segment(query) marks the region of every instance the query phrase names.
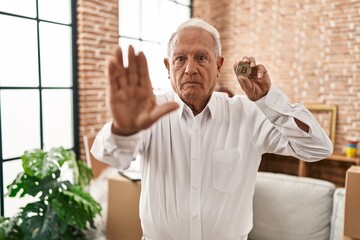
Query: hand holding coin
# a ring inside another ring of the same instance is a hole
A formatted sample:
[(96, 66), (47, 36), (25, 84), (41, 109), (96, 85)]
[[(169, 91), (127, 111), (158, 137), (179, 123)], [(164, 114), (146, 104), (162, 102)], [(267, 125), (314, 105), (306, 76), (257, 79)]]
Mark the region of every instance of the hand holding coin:
[(244, 91), (250, 100), (255, 101), (261, 98), (267, 94), (270, 88), (271, 84), (269, 76), (264, 66), (262, 65), (256, 65), (255, 57), (243, 57), (241, 61), (236, 62), (233, 67), (235, 73), (238, 81), (241, 87)]
[(250, 64), (246, 63), (239, 63), (237, 66), (235, 71), (237, 76), (243, 76), (248, 77), (250, 75), (251, 71), (251, 69)]

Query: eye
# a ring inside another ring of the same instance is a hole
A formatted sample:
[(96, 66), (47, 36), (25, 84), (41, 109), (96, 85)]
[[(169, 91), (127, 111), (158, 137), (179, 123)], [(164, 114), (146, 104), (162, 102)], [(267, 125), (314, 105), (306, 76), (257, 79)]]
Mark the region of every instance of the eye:
[(185, 57), (183, 56), (178, 56), (175, 58), (175, 62), (181, 62), (185, 61)]
[(206, 59), (208, 58), (204, 55), (198, 55), (197, 58), (197, 60), (202, 61), (208, 60)]

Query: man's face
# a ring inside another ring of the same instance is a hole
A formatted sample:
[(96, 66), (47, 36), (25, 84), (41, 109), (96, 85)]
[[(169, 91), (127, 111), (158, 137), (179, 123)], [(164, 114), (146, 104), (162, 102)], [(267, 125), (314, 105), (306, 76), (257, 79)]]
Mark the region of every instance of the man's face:
[(185, 102), (207, 101), (214, 90), (219, 73), (223, 62), (223, 57), (215, 57), (215, 43), (211, 35), (203, 29), (192, 27), (181, 30), (174, 38), (170, 50), (170, 58), (165, 60), (165, 64), (167, 68), (173, 89)]

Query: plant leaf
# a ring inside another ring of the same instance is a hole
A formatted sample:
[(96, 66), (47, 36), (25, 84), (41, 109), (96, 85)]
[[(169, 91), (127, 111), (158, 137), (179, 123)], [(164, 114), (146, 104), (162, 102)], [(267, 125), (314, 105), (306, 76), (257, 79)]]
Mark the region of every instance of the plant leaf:
[[(101, 206), (85, 191), (83, 187), (89, 184), (92, 178), (92, 171), (82, 160), (76, 160), (75, 153), (71, 150), (67, 150), (62, 147), (50, 149), (47, 153), (42, 150), (37, 149), (25, 152), (22, 158), (24, 172), (18, 174), (14, 181), (8, 187), (8, 195), (11, 197), (22, 197), (27, 194), (36, 197), (40, 197), (39, 201), (31, 203), (20, 209), (17, 224), (11, 228), (17, 230), (24, 235), (15, 239), (29, 240), (68, 239), (78, 239), (85, 240), (85, 236), (82, 230), (88, 227), (95, 228), (94, 221), (95, 216), (101, 214)], [(74, 184), (68, 181), (61, 181), (61, 167), (65, 162), (69, 163), (70, 170), (77, 176)], [(0, 237), (7, 239), (11, 239), (7, 233), (10, 231), (0, 227)], [(5, 220), (0, 219), (0, 224), (4, 226)]]
[(80, 186), (85, 187), (89, 184), (93, 177), (93, 173), (91, 168), (88, 167), (84, 161), (80, 160), (73, 159), (69, 161), (69, 169), (70, 167), (73, 171), (73, 178), (75, 182), (75, 185), (79, 185)]
[(26, 234), (26, 240), (48, 240), (52, 239), (57, 240), (61, 239), (68, 240), (66, 239), (77, 240), (85, 240), (85, 234), (79, 229), (75, 226), (71, 226), (66, 223), (60, 219), (54, 209), (49, 206), (43, 202), (35, 202), (27, 205), (23, 210), (22, 215), (23, 221), (21, 227)]
[(59, 234), (58, 227), (60, 222), (57, 216), (55, 211), (44, 202), (39, 200), (38, 202), (30, 203), (23, 207), (21, 215), (22, 221), (20, 226), (26, 234), (25, 235), (30, 239), (44, 240), (53, 239), (59, 239)]
[(84, 187), (88, 186), (88, 185), (93, 178), (93, 173), (92, 169), (88, 167), (88, 166), (85, 162), (81, 160), (77, 160), (77, 163), (79, 174), (78, 182), (77, 182), (80, 186)]
[(12, 183), (7, 186), (8, 191), (8, 195), (11, 197), (15, 197), (20, 191), (21, 193), (19, 197), (21, 198), (26, 194), (23, 189), (24, 189), (24, 185), (25, 177), (26, 174), (24, 172), (20, 172), (17, 176), (13, 181)]
[(90, 194), (84, 191), (81, 187), (77, 186), (72, 186), (67, 189), (68, 190), (63, 191), (64, 195), (68, 195), (70, 198), (79, 203), (83, 206), (84, 210), (88, 211), (94, 217), (98, 214), (102, 213), (101, 212), (101, 205), (96, 201), (93, 198)]
[(23, 239), (24, 237), (24, 235), (21, 228), (18, 225), (19, 218), (18, 217), (8, 218), (0, 217), (0, 240), (14, 240)]
[(67, 161), (75, 160), (76, 158), (74, 151), (65, 149), (66, 148), (60, 147), (56, 147), (58, 148), (51, 148), (47, 154), (48, 161), (49, 160), (54, 161), (58, 162), (58, 163), (60, 167)]
[(77, 240), (86, 240), (86, 236), (85, 236), (84, 232), (83, 232), (79, 229), (73, 226), (71, 226), (63, 224), (63, 225), (68, 227), (62, 231), (60, 231), (61, 235), (61, 239), (68, 240), (66, 239)]
[(46, 154), (43, 150), (39, 149), (35, 149), (30, 151), (25, 151), (25, 152), (21, 158), (22, 160), (22, 164), (24, 171), (27, 175), (36, 177), (40, 179), (41, 179), (50, 175), (54, 172), (58, 170), (59, 170), (59, 164), (56, 158), (52, 158), (52, 155), (50, 155)]
[(30, 176), (24, 173), (19, 173), (15, 180), (11, 184), (7, 186), (9, 196), (14, 197), (20, 193), (21, 193), (19, 197), (23, 197), (27, 194), (34, 197), (41, 193), (40, 198), (43, 199), (47, 196), (53, 194), (54, 192), (59, 190), (62, 186), (60, 182), (57, 181), (60, 176), (60, 172), (59, 170), (46, 177), (42, 179), (35, 178), (37, 177)]
[(86, 192), (79, 186), (72, 186), (62, 192), (58, 197), (52, 199), (51, 203), (55, 210), (58, 214), (59, 218), (66, 222), (67, 224), (76, 226), (80, 229), (85, 229), (88, 222), (92, 226), (93, 219), (96, 215), (101, 213), (101, 208), (100, 204), (95, 201), (90, 194)]

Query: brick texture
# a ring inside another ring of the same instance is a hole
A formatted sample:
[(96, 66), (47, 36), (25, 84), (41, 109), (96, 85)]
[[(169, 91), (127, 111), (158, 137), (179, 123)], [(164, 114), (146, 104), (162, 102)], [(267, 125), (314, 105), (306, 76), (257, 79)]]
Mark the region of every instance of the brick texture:
[(110, 118), (110, 116), (106, 102), (106, 94), (107, 82), (105, 75), (106, 58), (113, 53), (114, 47), (118, 45), (118, 0), (112, 0), (100, 1), (94, 0), (78, 0), (78, 14), (77, 18), (78, 24), (78, 37), (77, 41), (78, 47), (78, 77), (79, 99), (79, 126), (80, 158), (85, 160), (83, 141), (83, 136), (86, 135), (96, 134), (101, 128)]
[[(348, 137), (355, 137), (360, 139), (360, 40), (360, 0), (319, 0), (315, 1), (299, 0), (269, 1), (265, 0), (247, 1), (234, 0), (224, 1), (211, 0), (207, 1), (199, 0), (193, 0), (193, 16), (203, 18), (218, 28), (222, 37), (223, 55), (225, 59), (224, 66), (219, 85), (225, 87), (238, 94), (244, 94), (236, 81), (232, 68), (233, 64), (243, 56), (253, 56), (267, 68), (273, 83), (281, 89), (289, 98), (291, 102), (310, 103), (336, 105), (338, 109), (335, 144), (335, 151), (343, 153)], [(340, 186), (344, 183), (339, 178), (344, 179), (348, 163), (328, 163), (311, 164), (309, 173), (317, 177), (331, 180)], [(281, 171), (280, 160), (273, 169)], [(333, 180), (330, 174), (326, 174), (331, 169), (333, 173)]]
[(193, 16), (205, 19), (218, 28), (222, 37), (223, 54), (225, 61), (219, 85), (226, 87), (239, 94), (243, 94), (233, 74), (232, 65), (243, 56), (253, 56), (267, 68), (273, 83), (281, 89), (289, 98), (291, 102), (310, 103), (333, 105), (338, 106), (338, 113), (335, 144), (335, 151), (343, 152), (348, 137), (353, 136), (360, 139), (360, 56), (360, 1), (319, 0), (315, 1), (301, 0), (269, 1), (265, 0), (249, 1), (230, 0), (226, 1), (208, 0), (210, 1), (193, 0)]

